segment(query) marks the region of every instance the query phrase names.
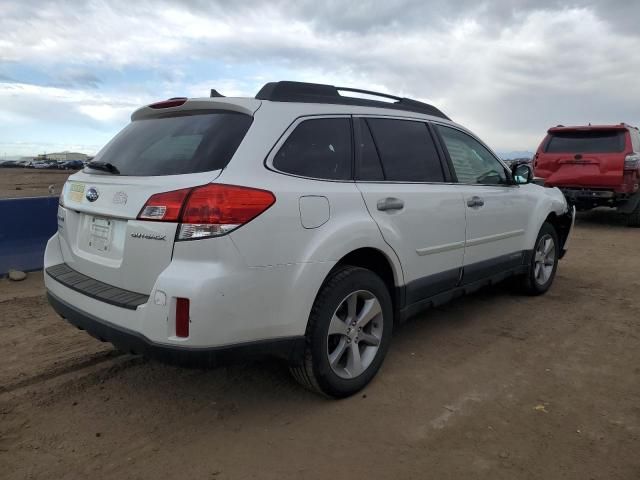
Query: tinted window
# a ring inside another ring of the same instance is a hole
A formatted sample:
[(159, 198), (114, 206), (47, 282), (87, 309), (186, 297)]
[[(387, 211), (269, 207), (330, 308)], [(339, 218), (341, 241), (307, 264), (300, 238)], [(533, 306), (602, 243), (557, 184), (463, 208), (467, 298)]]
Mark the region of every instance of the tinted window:
[(243, 114), (231, 112), (212, 113), (137, 120), (128, 125), (95, 156), (94, 161), (108, 162), (116, 166), (121, 175), (146, 176), (182, 174), (217, 170), (224, 168), (228, 163), (251, 125), (252, 117)]
[(507, 178), (505, 170), (502, 164), (479, 142), (472, 137), (456, 129), (442, 126), (436, 126), (442, 137), (452, 162), (458, 181), (462, 183), (477, 184), (503, 184), (507, 183)]
[(444, 177), (438, 154), (426, 124), (421, 122), (389, 119), (366, 119), (369, 126), (382, 162), (382, 166), (386, 180), (396, 181), (443, 182)]
[(624, 131), (610, 130), (590, 130), (588, 131), (562, 132), (552, 133), (546, 147), (546, 152), (553, 153), (595, 153), (622, 152), (625, 145)]
[(307, 177), (338, 180), (346, 180), (351, 179), (351, 133), (350, 120), (346, 118), (319, 119), (307, 120), (300, 123), (286, 140), (274, 158), (273, 165), (279, 171)]
[(360, 132), (358, 145), (356, 145), (357, 151), (357, 178), (360, 180), (368, 180), (372, 181), (379, 180), (384, 180), (384, 174), (374, 141), (369, 128), (366, 122), (363, 120), (357, 122)]

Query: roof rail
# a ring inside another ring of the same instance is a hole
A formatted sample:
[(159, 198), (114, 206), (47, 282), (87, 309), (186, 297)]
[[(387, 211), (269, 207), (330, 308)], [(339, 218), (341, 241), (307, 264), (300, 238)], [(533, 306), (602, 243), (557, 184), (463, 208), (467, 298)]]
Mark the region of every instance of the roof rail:
[[(255, 99), (283, 102), (317, 103), (366, 106), (416, 112), (451, 120), (441, 111), (432, 105), (407, 98), (360, 89), (302, 82), (286, 81), (266, 83), (256, 95)], [(340, 91), (352, 92), (394, 100), (393, 103), (340, 95)]]

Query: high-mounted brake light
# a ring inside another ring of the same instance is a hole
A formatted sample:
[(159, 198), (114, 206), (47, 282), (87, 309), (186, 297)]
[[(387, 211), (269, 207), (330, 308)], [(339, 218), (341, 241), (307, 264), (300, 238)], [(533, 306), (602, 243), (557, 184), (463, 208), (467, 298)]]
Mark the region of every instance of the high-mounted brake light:
[(223, 235), (247, 223), (268, 209), (275, 201), (275, 196), (269, 191), (247, 187), (219, 184), (209, 184), (203, 186), (152, 195), (139, 214), (138, 219), (145, 220), (176, 222), (180, 223), (177, 240), (186, 240), (213, 237)]
[(168, 108), (173, 107), (180, 106), (187, 102), (187, 97), (176, 97), (170, 99), (154, 103), (149, 105), (149, 108), (158, 109)]

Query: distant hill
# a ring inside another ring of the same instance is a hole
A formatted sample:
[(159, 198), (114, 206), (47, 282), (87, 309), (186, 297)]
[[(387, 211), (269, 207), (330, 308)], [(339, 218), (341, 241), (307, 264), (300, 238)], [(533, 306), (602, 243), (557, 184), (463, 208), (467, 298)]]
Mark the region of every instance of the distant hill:
[(501, 159), (505, 160), (522, 159), (527, 158), (525, 159), (530, 159), (534, 156), (534, 152), (528, 151), (495, 151)]

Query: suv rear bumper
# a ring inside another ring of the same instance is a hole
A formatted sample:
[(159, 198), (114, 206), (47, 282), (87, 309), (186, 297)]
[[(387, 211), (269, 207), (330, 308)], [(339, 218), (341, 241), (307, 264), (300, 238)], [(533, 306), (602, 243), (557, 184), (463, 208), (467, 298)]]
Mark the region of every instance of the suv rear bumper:
[(167, 363), (191, 367), (214, 366), (252, 357), (261, 356), (275, 356), (286, 360), (293, 364), (299, 363), (302, 357), (305, 340), (303, 336), (299, 336), (265, 340), (218, 347), (185, 347), (155, 343), (139, 333), (107, 322), (76, 308), (48, 291), (47, 293), (48, 301), (57, 313), (73, 325), (102, 341), (110, 342), (120, 350), (128, 353), (139, 354), (162, 361)]
[(579, 208), (592, 208), (602, 206), (616, 207), (626, 202), (634, 196), (628, 193), (620, 193), (613, 190), (584, 188), (558, 187), (564, 195), (568, 203), (575, 205)]

